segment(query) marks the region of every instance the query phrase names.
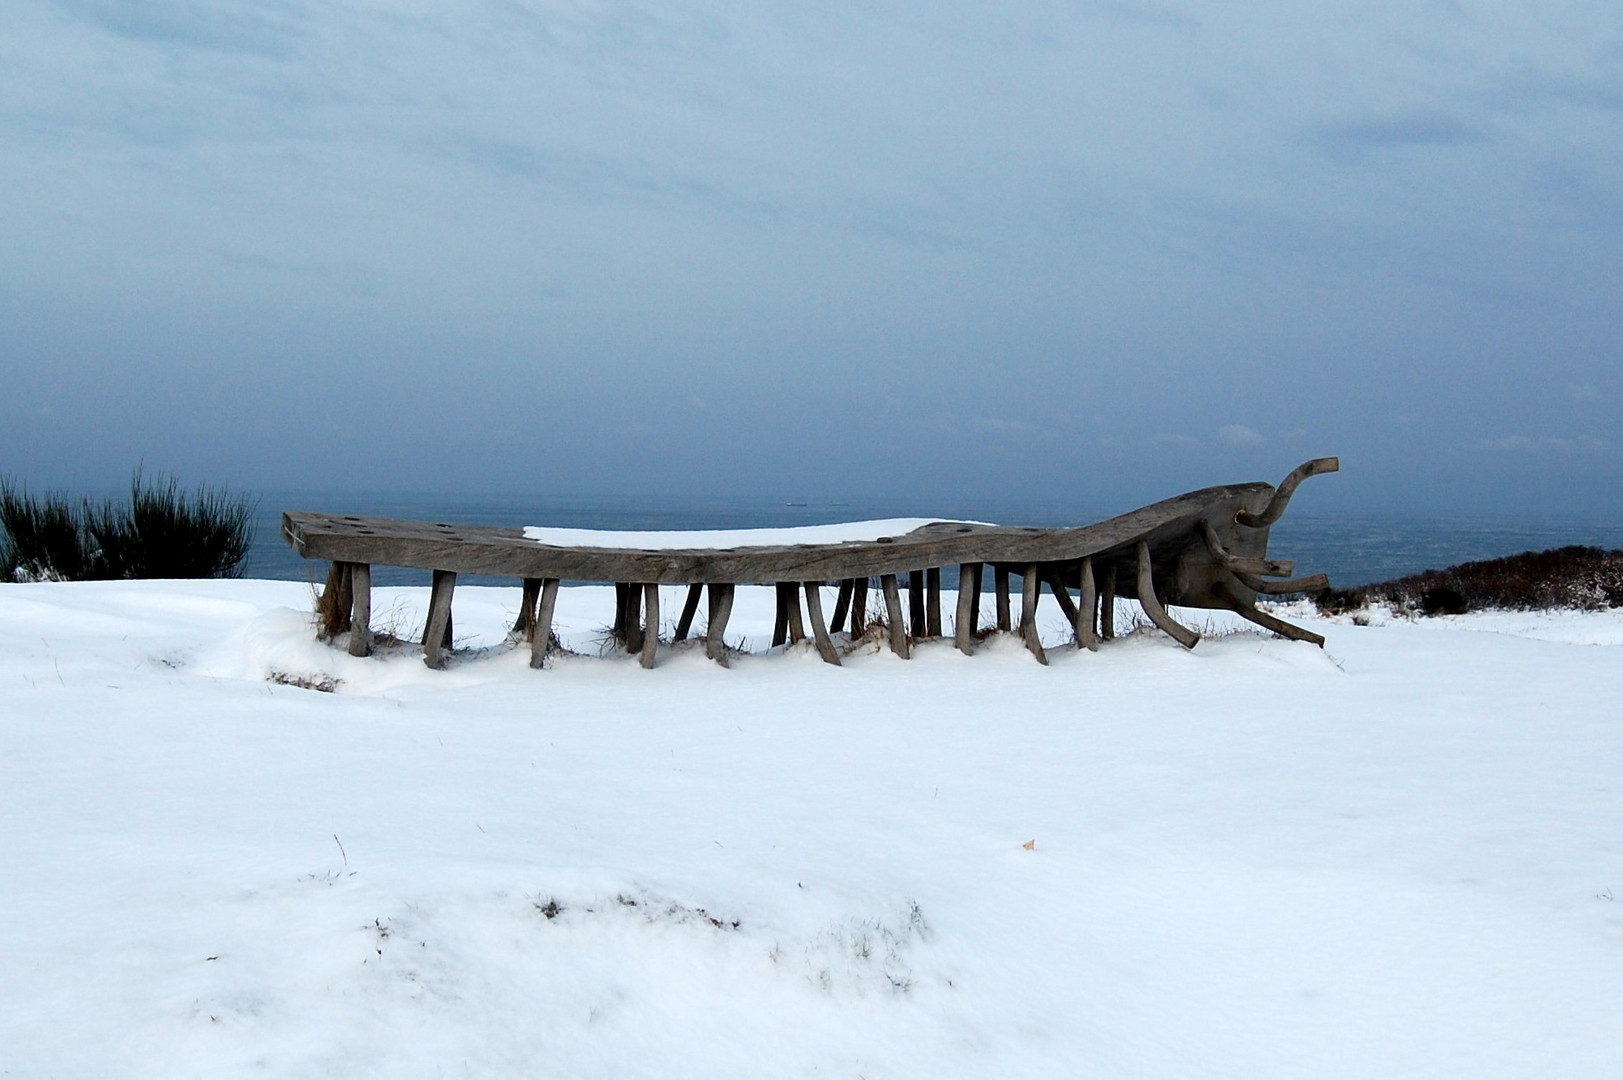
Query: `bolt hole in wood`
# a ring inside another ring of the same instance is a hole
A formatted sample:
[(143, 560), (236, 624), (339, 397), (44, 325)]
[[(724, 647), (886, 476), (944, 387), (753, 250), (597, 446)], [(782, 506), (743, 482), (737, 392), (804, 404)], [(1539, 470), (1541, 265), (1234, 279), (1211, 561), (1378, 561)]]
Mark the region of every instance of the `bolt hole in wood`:
[[(531, 645), (531, 666), (539, 668), (556, 639), (551, 622), (558, 585), (563, 580), (616, 584), (615, 642), (654, 668), (659, 644), (659, 585), (688, 586), (676, 639), (687, 637), (702, 591), (710, 593), (705, 654), (726, 666), (724, 633), (737, 584), (775, 585), (780, 615), (774, 645), (810, 640), (826, 663), (840, 664), (840, 651), (867, 637), (867, 586), (876, 578), (882, 591), (888, 644), (897, 657), (911, 657), (915, 641), (942, 636), (941, 568), (957, 567), (960, 592), (953, 643), (968, 655), (975, 649), (983, 568), (994, 568), (997, 632), (1014, 632), (1010, 576), (1022, 578), (1019, 633), (1037, 661), (1048, 662), (1035, 628), (1037, 607), (1046, 591), (1074, 628), (1076, 648), (1092, 650), (1113, 639), (1115, 598), (1136, 599), (1152, 624), (1189, 649), (1201, 636), (1171, 617), (1169, 606), (1230, 611), (1281, 636), (1322, 646), (1323, 638), (1257, 608), (1257, 597), (1317, 591), (1330, 586), (1322, 573), (1293, 578), (1294, 563), (1268, 558), (1269, 533), (1304, 479), (1339, 470), (1338, 458), (1321, 458), (1300, 465), (1276, 486), (1261, 482), (1214, 486), (1167, 499), (1100, 522), (1069, 528), (1010, 527), (917, 519), (904, 534), (891, 522), (808, 527), (843, 535), (812, 541), (795, 530), (764, 530), (770, 537), (756, 540), (746, 533), (646, 534), (587, 533), (577, 542), (553, 543), (546, 528), (520, 530), (289, 511), (283, 515), (282, 536), (300, 555), (332, 564), (318, 606), (321, 636), (329, 640), (349, 630), (349, 648), (359, 656), (372, 652), (370, 567), (380, 565), (430, 570), (434, 576), (422, 641), (425, 664), (442, 669), (451, 655), (453, 589), (458, 574), (509, 575), (524, 582), (524, 607), (515, 636)], [(840, 587), (833, 618), (825, 623), (819, 590), (830, 582)], [(862, 528), (889, 524), (881, 535)]]

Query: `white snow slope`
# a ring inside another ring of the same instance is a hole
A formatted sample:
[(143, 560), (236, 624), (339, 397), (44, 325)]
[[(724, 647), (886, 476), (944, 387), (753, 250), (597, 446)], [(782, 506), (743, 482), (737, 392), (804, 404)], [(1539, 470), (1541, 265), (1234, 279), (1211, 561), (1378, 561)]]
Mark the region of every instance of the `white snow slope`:
[[(1012, 638), (990, 640), (973, 659), (929, 642), (909, 662), (865, 646), (836, 670), (803, 646), (714, 665), (693, 648), (666, 650), (653, 672), (628, 659), (566, 656), (539, 672), (502, 640), (518, 589), (458, 589), (456, 625), (463, 644), (486, 646), (430, 673), (413, 650), (358, 660), (312, 640), (307, 586), (226, 581), (0, 585), (0, 1075), (19, 1077), (1474, 1077), (1619, 1076), (1623, 1057), (1623, 613), (1483, 616), (1359, 627), (1292, 615), (1330, 634), (1328, 652), (1243, 631), (1211, 637), (1192, 653), (1147, 630), (1040, 668)], [(613, 606), (607, 589), (564, 589), (558, 611), (565, 642), (587, 651)], [(760, 642), (770, 632), (771, 590), (741, 590), (733, 627)], [(411, 628), (425, 590), (378, 590), (379, 622)], [(269, 676), (341, 683), (329, 694), (268, 681)]]

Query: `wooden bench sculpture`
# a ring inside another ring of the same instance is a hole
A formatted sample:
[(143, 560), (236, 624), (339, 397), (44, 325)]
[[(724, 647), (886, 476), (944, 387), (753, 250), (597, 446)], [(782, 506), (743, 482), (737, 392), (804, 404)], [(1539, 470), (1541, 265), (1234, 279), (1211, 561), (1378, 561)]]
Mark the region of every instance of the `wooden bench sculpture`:
[[(375, 564), (433, 571), (423, 645), (427, 666), (443, 668), (450, 645), (452, 596), (458, 573), (511, 575), (524, 581), (517, 630), (531, 645), (530, 666), (539, 668), (551, 644), (554, 605), (561, 580), (616, 584), (615, 638), (650, 668), (655, 662), (660, 622), (659, 585), (689, 586), (673, 640), (687, 638), (703, 594), (708, 590), (707, 656), (726, 666), (724, 635), (737, 584), (772, 584), (778, 589), (774, 646), (811, 637), (825, 662), (840, 664), (832, 636), (848, 626), (852, 640), (864, 634), (870, 581), (878, 577), (891, 649), (906, 658), (915, 639), (941, 636), (941, 567), (960, 568), (955, 643), (967, 655), (974, 650), (984, 567), (993, 567), (997, 630), (1011, 631), (1010, 576), (1022, 578), (1019, 631), (1035, 658), (1048, 662), (1035, 625), (1041, 586), (1046, 585), (1074, 627), (1076, 647), (1092, 650), (1112, 636), (1116, 597), (1136, 599), (1153, 624), (1190, 649), (1201, 637), (1169, 616), (1167, 606), (1228, 610), (1285, 637), (1323, 645), (1324, 639), (1256, 608), (1256, 595), (1283, 595), (1327, 588), (1325, 574), (1291, 579), (1295, 564), (1267, 558), (1269, 531), (1304, 478), (1338, 470), (1338, 458), (1322, 458), (1298, 466), (1277, 487), (1261, 482), (1213, 487), (1174, 497), (1095, 524), (1076, 528), (1007, 527), (963, 522), (933, 522), (900, 535), (836, 543), (677, 549), (542, 544), (520, 530), (293, 512), (283, 514), (283, 536), (302, 557), (332, 562), (318, 609), (328, 638), (349, 630), (348, 650), (359, 657), (370, 653), (370, 569)], [(820, 589), (829, 582), (839, 582), (832, 620), (824, 621)], [(903, 617), (902, 576), (906, 577), (908, 616)]]

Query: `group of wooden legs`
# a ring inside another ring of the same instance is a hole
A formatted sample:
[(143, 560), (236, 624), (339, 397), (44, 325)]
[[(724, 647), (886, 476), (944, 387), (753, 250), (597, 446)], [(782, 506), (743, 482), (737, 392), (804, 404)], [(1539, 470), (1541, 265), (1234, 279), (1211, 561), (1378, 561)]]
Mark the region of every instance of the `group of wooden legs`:
[[(1096, 650), (1100, 640), (1113, 638), (1118, 564), (1110, 563), (1096, 576), (1091, 557), (1074, 564), (1031, 565), (1017, 569), (994, 563), (995, 625), (1000, 632), (1017, 629), (1012, 620), (1010, 578), (1016, 572), (1022, 580), (1019, 634), (1038, 662), (1048, 663), (1036, 626), (1037, 606), (1045, 583), (1074, 629), (1077, 648)], [(776, 585), (776, 613), (772, 646), (812, 639), (822, 660), (838, 666), (842, 661), (831, 636), (848, 628), (853, 640), (867, 632), (869, 578), (841, 580), (831, 619), (824, 620), (821, 591), (825, 582), (781, 582)], [(894, 653), (907, 659), (915, 640), (942, 637), (940, 567), (906, 573), (906, 618), (899, 575), (879, 575), (888, 640)], [(323, 632), (328, 638), (349, 630), (348, 652), (356, 656), (368, 655), (372, 649), (370, 568), (367, 564), (334, 562), (318, 606)], [(655, 665), (660, 620), (659, 586), (654, 584), (616, 583), (616, 611), (611, 633), (648, 668)], [(530, 666), (539, 668), (556, 639), (552, 629), (559, 579), (525, 579), (515, 633), (530, 645)], [(688, 638), (701, 598), (709, 591), (706, 655), (726, 667), (727, 657), (723, 636), (733, 605), (735, 586), (727, 583), (691, 584), (672, 639), (679, 642)], [(422, 640), (426, 665), (443, 669), (452, 638), (451, 605), (457, 574), (434, 570), (428, 612)], [(960, 565), (955, 643), (961, 652), (972, 654), (978, 634), (984, 563)], [(1201, 635), (1173, 620), (1155, 596), (1148, 545), (1137, 544), (1137, 597), (1151, 622), (1190, 649)], [(1232, 607), (1245, 618), (1284, 635), (1322, 645), (1323, 638), (1284, 623), (1235, 598)], [(1080, 602), (1072, 598), (1067, 583), (1072, 566), (1078, 571)]]

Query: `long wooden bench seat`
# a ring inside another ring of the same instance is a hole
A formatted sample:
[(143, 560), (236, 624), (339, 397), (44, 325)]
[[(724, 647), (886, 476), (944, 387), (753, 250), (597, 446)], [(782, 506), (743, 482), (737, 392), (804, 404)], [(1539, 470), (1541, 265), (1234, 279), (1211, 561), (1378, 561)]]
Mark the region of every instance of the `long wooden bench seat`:
[[(512, 575), (525, 583), (518, 629), (532, 642), (532, 665), (539, 667), (549, 646), (556, 589), (563, 580), (617, 584), (615, 634), (650, 667), (658, 647), (659, 585), (689, 586), (675, 639), (687, 637), (704, 589), (710, 593), (707, 653), (725, 665), (723, 635), (737, 584), (772, 584), (778, 587), (778, 616), (773, 645), (811, 635), (825, 660), (840, 663), (831, 636), (849, 623), (853, 638), (864, 632), (868, 583), (876, 577), (884, 597), (890, 642), (905, 657), (913, 639), (940, 635), (940, 569), (958, 565), (960, 585), (955, 639), (965, 654), (973, 651), (984, 566), (994, 567), (998, 630), (1011, 630), (1009, 577), (1022, 578), (1021, 630), (1034, 656), (1047, 663), (1034, 623), (1041, 586), (1045, 584), (1075, 626), (1078, 647), (1091, 649), (1113, 634), (1114, 597), (1137, 599), (1152, 622), (1192, 649), (1200, 636), (1170, 618), (1166, 605), (1230, 610), (1286, 636), (1323, 644), (1323, 639), (1256, 609), (1256, 596), (1327, 588), (1324, 575), (1290, 579), (1294, 564), (1267, 558), (1269, 531), (1304, 478), (1338, 469), (1338, 459), (1325, 457), (1299, 466), (1277, 487), (1262, 482), (1206, 488), (1174, 497), (1098, 523), (1072, 528), (1039, 528), (939, 520), (898, 535), (844, 542), (697, 548), (556, 545), (528, 538), (523, 530), (298, 512), (283, 514), (283, 537), (302, 556), (332, 563), (321, 604), (323, 633), (332, 638), (349, 630), (349, 651), (361, 656), (370, 651), (370, 569), (374, 564), (432, 570), (433, 584), (424, 638), (425, 662), (442, 668), (450, 637), (452, 595), (458, 573)], [(831, 581), (840, 585), (832, 621), (822, 619), (820, 588)], [(906, 575), (910, 618), (902, 617), (901, 578)]]

